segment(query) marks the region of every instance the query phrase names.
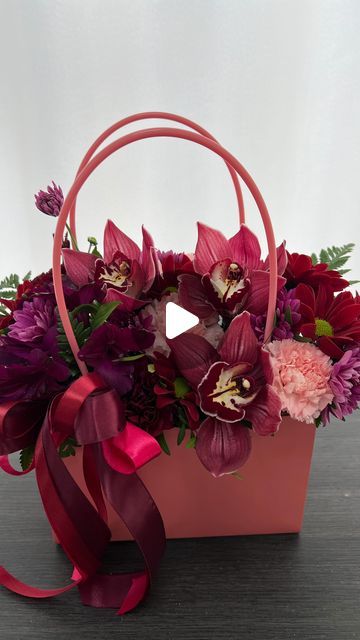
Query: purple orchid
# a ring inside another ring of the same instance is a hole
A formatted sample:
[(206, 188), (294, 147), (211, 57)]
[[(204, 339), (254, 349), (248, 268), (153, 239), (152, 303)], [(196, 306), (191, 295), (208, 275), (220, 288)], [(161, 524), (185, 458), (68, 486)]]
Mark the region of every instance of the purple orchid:
[(80, 287), (95, 281), (105, 292), (105, 302), (120, 301), (125, 310), (132, 311), (142, 306), (147, 302), (137, 299), (140, 294), (149, 290), (155, 277), (155, 263), (153, 241), (149, 233), (143, 227), (143, 245), (141, 251), (136, 243), (119, 229), (110, 219), (106, 225), (104, 233), (104, 260), (93, 254), (69, 249), (63, 249), (64, 264), (67, 274), (73, 283)]
[(322, 421), (325, 425), (329, 423), (332, 415), (341, 420), (342, 420), (359, 408), (360, 402), (360, 348), (358, 347), (346, 351), (340, 360), (333, 365), (332, 371), (329, 383), (330, 388), (334, 396), (333, 402), (325, 408), (321, 415)]
[[(264, 313), (267, 307), (270, 277), (268, 259), (262, 262), (260, 245), (255, 235), (243, 223), (237, 234), (229, 240), (219, 231), (198, 222), (198, 239), (195, 251), (194, 265), (197, 275), (187, 274), (180, 276), (179, 296), (181, 304), (187, 309), (204, 320), (216, 311), (223, 315), (234, 315), (245, 308), (252, 313), (258, 315)], [(278, 289), (285, 285), (285, 279), (281, 277), (286, 267), (287, 261), (285, 246), (283, 243), (278, 249)]]
[(52, 188), (50, 185), (47, 187), (47, 191), (40, 190), (35, 196), (35, 204), (38, 210), (39, 210), (47, 215), (54, 217), (58, 217), (62, 206), (64, 201), (63, 193), (61, 187), (56, 185), (54, 181), (52, 183)]
[(134, 368), (131, 361), (126, 361), (126, 357), (133, 354), (138, 354), (151, 347), (154, 341), (154, 334), (144, 329), (136, 327), (118, 327), (117, 325), (107, 322), (94, 331), (79, 352), (79, 358), (83, 360), (103, 377), (106, 382), (111, 386), (116, 389), (120, 396), (122, 396), (131, 390), (133, 385), (133, 374)]
[(272, 374), (268, 355), (259, 345), (251, 325), (249, 312), (244, 312), (233, 319), (217, 351), (204, 338), (191, 334), (184, 334), (168, 342), (170, 346), (180, 372), (198, 394), (201, 411), (207, 416), (197, 432), (196, 452), (204, 466), (215, 476), (233, 472), (246, 462), (251, 450), (250, 430), (247, 423), (251, 423), (253, 430), (260, 435), (267, 435), (277, 432), (281, 419), (281, 401), (271, 386)]

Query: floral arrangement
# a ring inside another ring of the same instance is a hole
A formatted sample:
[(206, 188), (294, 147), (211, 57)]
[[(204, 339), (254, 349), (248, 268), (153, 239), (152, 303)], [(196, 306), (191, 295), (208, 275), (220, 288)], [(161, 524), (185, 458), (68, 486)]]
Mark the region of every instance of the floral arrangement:
[[(74, 240), (71, 249), (68, 235), (64, 236), (62, 278), (69, 316), (79, 347), (78, 358), (115, 390), (122, 407), (123, 423), (129, 421), (154, 437), (166, 453), (170, 454), (166, 438), (167, 429), (178, 428), (178, 445), (194, 447), (202, 464), (215, 476), (236, 472), (247, 460), (251, 452), (251, 430), (262, 436), (275, 434), (285, 413), (302, 422), (327, 425), (332, 417), (342, 420), (356, 410), (360, 402), (360, 297), (349, 292), (344, 266), (353, 248), (352, 244), (322, 251), (319, 257), (287, 252), (284, 242), (277, 250), (278, 274), (276, 314), (271, 338), (263, 344), (269, 288), (269, 261), (262, 259), (258, 240), (245, 224), (230, 240), (219, 231), (200, 223), (194, 255), (159, 251), (150, 235), (144, 228), (142, 249), (109, 220), (105, 228), (102, 254), (95, 238), (89, 237), (88, 251), (80, 251)], [(58, 313), (51, 270), (32, 279), (28, 273), (22, 283), (14, 274), (0, 284), (0, 405), (17, 401), (39, 402), (45, 409), (81, 375), (69, 345)], [(166, 339), (165, 308), (168, 302), (175, 302), (200, 318), (197, 326), (172, 340)], [(46, 215), (58, 217), (63, 201), (62, 189), (54, 183), (35, 197), (36, 207)], [(60, 456), (74, 455), (78, 444), (73, 433), (59, 445)], [(22, 449), (20, 458), (24, 471), (33, 464), (35, 437), (34, 442)]]

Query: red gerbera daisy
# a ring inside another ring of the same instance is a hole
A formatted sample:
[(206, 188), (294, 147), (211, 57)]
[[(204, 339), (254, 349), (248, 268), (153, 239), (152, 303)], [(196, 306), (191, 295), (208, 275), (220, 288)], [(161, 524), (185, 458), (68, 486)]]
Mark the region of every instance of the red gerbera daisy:
[(296, 297), (301, 300), (300, 311), (303, 320), (299, 330), (303, 336), (314, 341), (324, 353), (337, 360), (341, 358), (344, 351), (360, 341), (360, 305), (348, 290), (335, 296), (333, 292), (326, 286), (320, 284), (317, 293), (309, 285), (301, 284), (296, 289)]
[(291, 254), (287, 252), (287, 266), (284, 275), (287, 280), (287, 287), (292, 288), (301, 283), (309, 285), (316, 291), (321, 284), (325, 285), (331, 292), (340, 291), (346, 288), (349, 284), (341, 275), (338, 271), (328, 269), (328, 265), (324, 263), (313, 265), (310, 256), (303, 254), (293, 253)]

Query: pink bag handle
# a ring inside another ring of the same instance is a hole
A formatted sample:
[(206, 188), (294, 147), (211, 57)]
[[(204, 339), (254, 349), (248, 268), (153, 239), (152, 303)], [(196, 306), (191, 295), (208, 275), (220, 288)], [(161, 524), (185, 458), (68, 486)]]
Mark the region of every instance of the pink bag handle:
[(81, 188), (93, 171), (108, 157), (120, 149), (134, 142), (150, 138), (162, 137), (178, 138), (191, 141), (209, 149), (225, 160), (238, 174), (245, 183), (252, 195), (256, 203), (263, 221), (268, 246), (270, 279), (268, 306), (265, 333), (265, 341), (271, 335), (276, 304), (277, 290), (277, 254), (273, 229), (267, 208), (259, 189), (250, 175), (240, 162), (229, 152), (212, 139), (192, 131), (174, 128), (157, 127), (159, 128), (145, 129), (127, 134), (109, 144), (94, 156), (77, 176), (64, 201), (58, 220), (54, 237), (53, 256), (53, 276), (55, 293), (60, 317), (69, 343), (80, 370), (83, 374), (87, 374), (87, 367), (77, 356), (79, 348), (71, 324), (66, 306), (62, 280), (61, 265), (62, 242), (67, 218)]
[[(94, 142), (90, 147), (83, 158), (76, 175), (78, 175), (84, 168), (104, 141), (115, 132), (129, 124), (143, 120), (150, 119), (163, 119), (173, 121), (182, 124), (212, 140), (217, 141), (207, 130), (191, 120), (173, 113), (152, 111), (154, 112), (144, 112), (131, 115), (120, 120), (104, 131)], [(226, 164), (234, 185), (238, 204), (240, 224), (245, 223), (245, 218), (244, 203), (240, 184), (237, 173), (230, 164), (226, 162)], [(75, 241), (77, 240), (76, 229), (76, 199), (70, 210), (70, 227), (72, 235)]]

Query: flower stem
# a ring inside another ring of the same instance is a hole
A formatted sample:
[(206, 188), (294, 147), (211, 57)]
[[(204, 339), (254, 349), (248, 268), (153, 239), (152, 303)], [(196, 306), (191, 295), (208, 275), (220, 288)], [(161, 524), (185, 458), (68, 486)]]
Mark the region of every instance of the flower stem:
[(67, 222), (66, 224), (66, 228), (70, 236), (72, 243), (74, 249), (78, 251), (79, 251), (78, 245), (76, 240)]

